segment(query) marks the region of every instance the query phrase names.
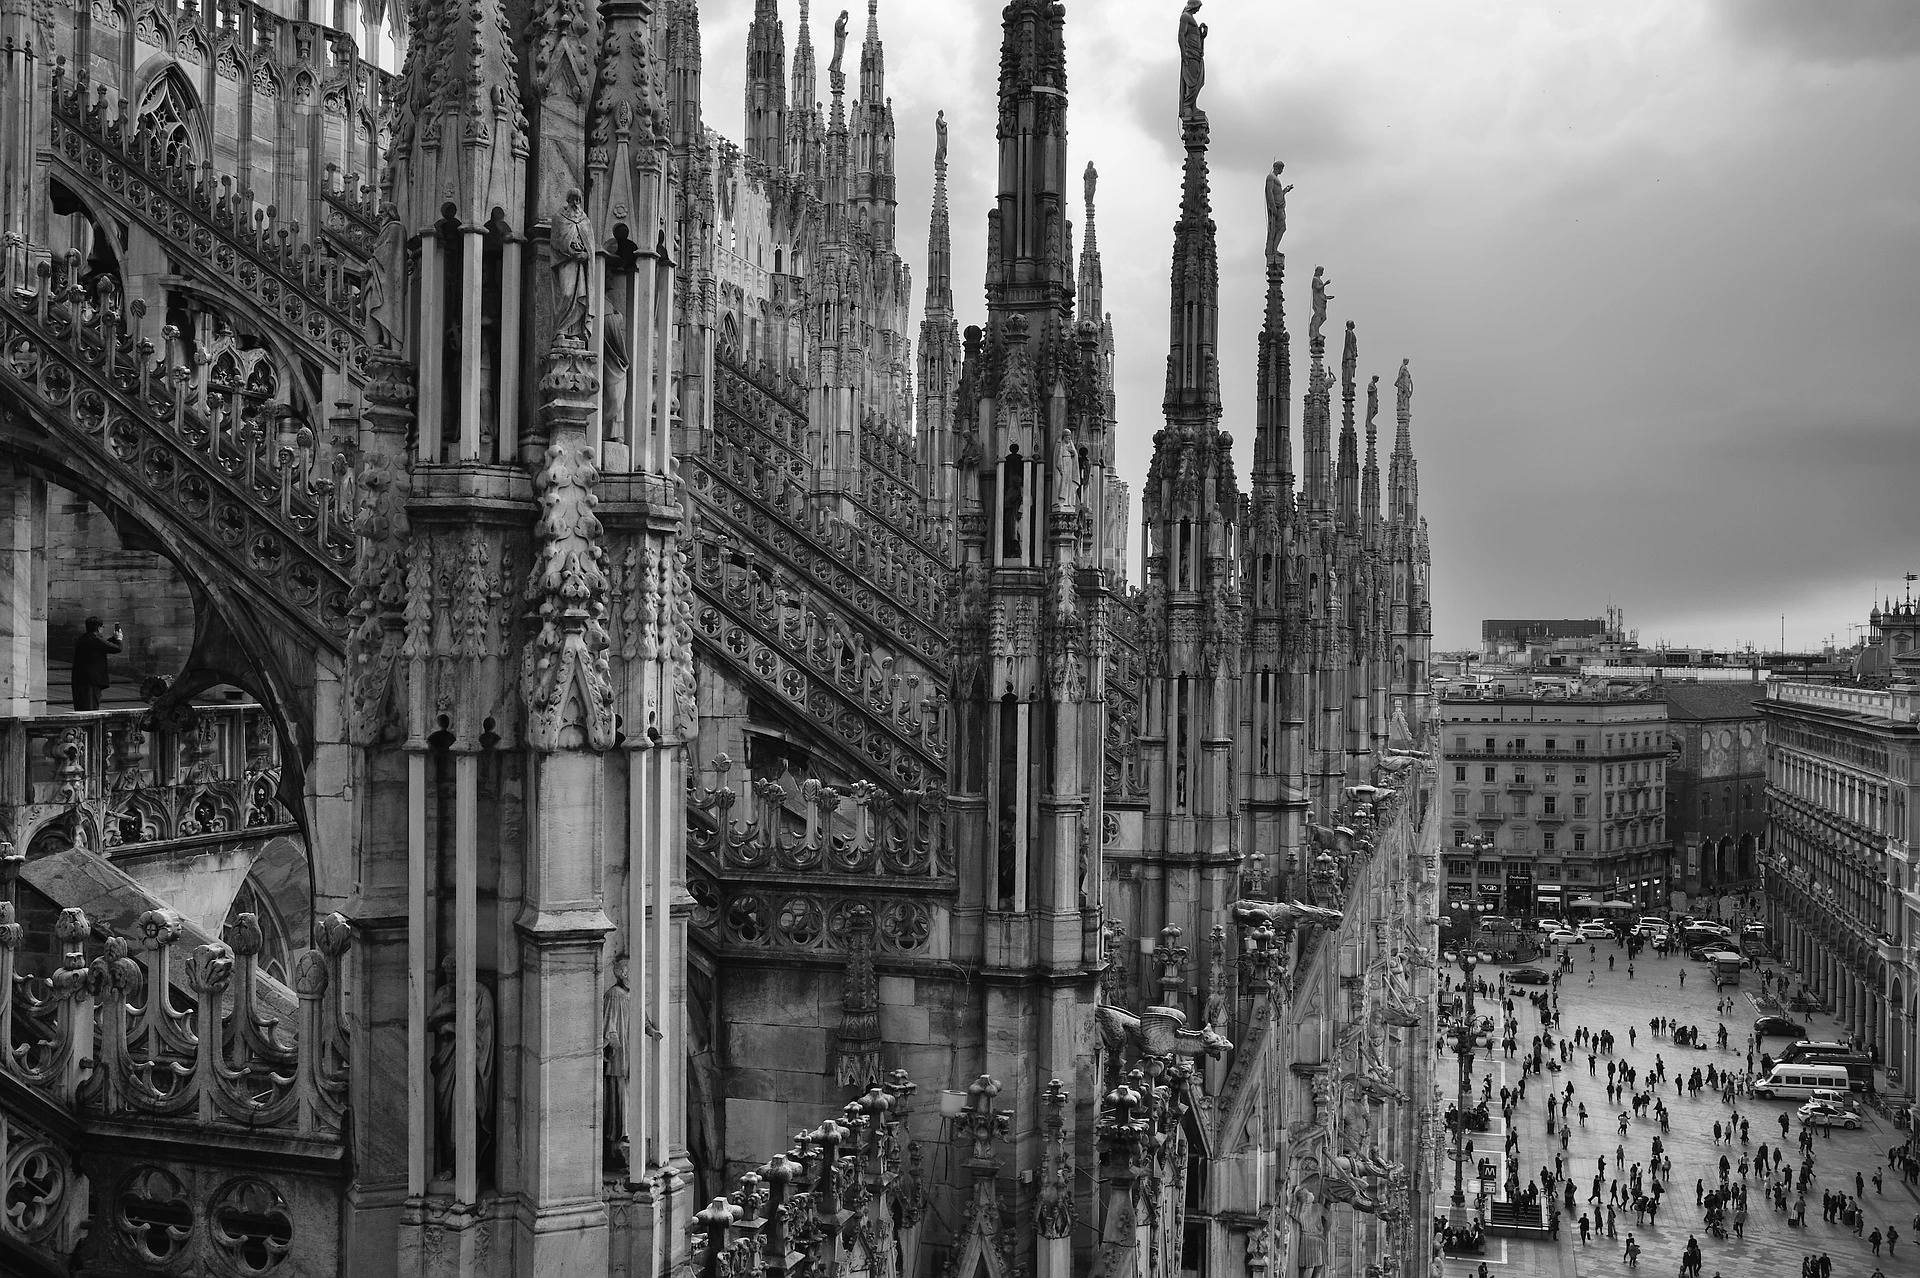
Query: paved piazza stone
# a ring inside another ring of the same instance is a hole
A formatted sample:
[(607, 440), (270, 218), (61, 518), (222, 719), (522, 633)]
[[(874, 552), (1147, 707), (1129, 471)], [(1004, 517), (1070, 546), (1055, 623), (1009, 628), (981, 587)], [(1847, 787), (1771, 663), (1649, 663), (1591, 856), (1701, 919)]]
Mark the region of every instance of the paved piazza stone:
[[(1573, 1081), (1573, 1130), (1563, 1165), (1575, 1176), (1577, 1208), (1554, 1243), (1493, 1239), (1485, 1260), (1490, 1278), (1585, 1276), (1673, 1278), (1690, 1235), (1700, 1240), (1705, 1278), (1798, 1278), (1802, 1256), (1824, 1252), (1832, 1259), (1832, 1278), (1869, 1278), (1877, 1263), (1887, 1278), (1920, 1276), (1920, 1241), (1912, 1227), (1920, 1199), (1888, 1164), (1888, 1149), (1907, 1137), (1869, 1105), (1861, 1131), (1817, 1134), (1805, 1229), (1795, 1228), (1759, 1194), (1759, 1178), (1752, 1176), (1745, 1239), (1709, 1236), (1695, 1198), (1695, 1180), (1717, 1183), (1719, 1157), (1726, 1152), (1737, 1167), (1742, 1145), (1713, 1144), (1712, 1125), (1729, 1119), (1729, 1106), (1704, 1089), (1697, 1100), (1673, 1092), (1675, 1068), (1743, 1067), (1759, 986), (1756, 974), (1747, 973), (1730, 1016), (1715, 1015), (1718, 995), (1699, 962), (1641, 952), (1630, 979), (1624, 947), (1601, 942), (1590, 961), (1586, 945), (1575, 947), (1576, 964), (1560, 985), (1561, 1030), (1611, 1030), (1618, 1040), (1613, 1059), (1627, 1059), (1647, 1078), (1658, 1054), (1668, 1066), (1663, 1098), (1671, 1115), (1671, 1132), (1662, 1141), (1674, 1169), (1655, 1227), (1635, 1226), (1630, 1208), (1619, 1212), (1614, 1239), (1601, 1230), (1583, 1247), (1577, 1225), (1602, 1154), (1613, 1180), (1616, 1147), (1624, 1140), (1628, 1164), (1647, 1161), (1658, 1121), (1631, 1117), (1625, 1138), (1617, 1130), (1620, 1106), (1608, 1106), (1605, 1093), (1607, 1056), (1601, 1054), (1590, 1076), (1584, 1049), (1560, 1073), (1528, 1078), (1527, 1095), (1516, 1110), (1522, 1182), (1534, 1179), (1559, 1149), (1559, 1135), (1546, 1132), (1544, 1100), (1549, 1078), (1558, 1089)], [(1733, 1107), (1750, 1122), (1749, 1157), (1763, 1140), (1771, 1149), (1780, 1143), (1779, 1115), (1790, 1114), (1789, 1160), (1798, 1167), (1799, 1102), (1744, 1097)], [(1475, 1091), (1491, 1065), (1497, 1105), (1493, 1128), (1475, 1144), (1482, 1153), (1501, 1150), (1506, 1132), (1497, 1114), (1498, 1089), (1518, 1083), (1521, 1063), (1500, 1056), (1475, 1056)], [(1856, 1172), (1865, 1178), (1865, 1224), (1858, 1238), (1848, 1226), (1821, 1219), (1820, 1194), (1837, 1188), (1854, 1193)], [(1651, 1037), (1648, 1021), (1658, 1014), (1700, 1027), (1704, 1048), (1675, 1046), (1667, 1036)], [(1540, 1029), (1540, 1018), (1525, 994), (1550, 987), (1510, 986), (1524, 1049)], [(1875, 1258), (1865, 1236), (1892, 1225), (1900, 1231), (1896, 1250)], [(1795, 1015), (1817, 1040), (1840, 1035), (1832, 1017)], [(1448, 1258), (1445, 1278), (1473, 1278), (1480, 1261)], [(1454, 1098), (1458, 1069), (1450, 1057), (1440, 1068), (1448, 1103)], [(1630, 1230), (1643, 1248), (1636, 1268), (1628, 1266), (1622, 1253)], [(1445, 1212), (1452, 1176), (1447, 1166), (1448, 1186), (1437, 1195), (1435, 1211)], [(1729, 1050), (1714, 1047), (1717, 1026), (1726, 1024)], [(1876, 1193), (1871, 1176), (1882, 1170), (1884, 1192)], [(1590, 1114), (1583, 1129), (1576, 1116), (1583, 1101)], [(1483, 965), (1479, 970), (1493, 980), (1502, 969)], [(1770, 1047), (1776, 1054), (1785, 1040), (1773, 1038)]]

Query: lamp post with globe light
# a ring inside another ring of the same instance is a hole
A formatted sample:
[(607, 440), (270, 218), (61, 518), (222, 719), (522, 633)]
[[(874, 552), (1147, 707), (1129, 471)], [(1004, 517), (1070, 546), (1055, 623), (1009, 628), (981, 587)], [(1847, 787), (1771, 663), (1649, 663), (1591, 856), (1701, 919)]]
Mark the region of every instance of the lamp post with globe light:
[(1475, 1049), (1484, 1037), (1477, 1028), (1474, 977), (1477, 958), (1474, 948), (1478, 935), (1478, 920), (1491, 909), (1484, 901), (1451, 901), (1446, 908), (1454, 914), (1453, 932), (1463, 976), (1464, 1002), (1462, 1019), (1448, 1032), (1449, 1041), (1459, 1060), (1459, 1081), (1453, 1155), (1455, 1170), (1449, 1225), (1458, 1232), (1470, 1228), (1472, 1219), (1467, 1207), (1464, 1185), (1464, 1169), (1469, 1156), (1466, 1146)]

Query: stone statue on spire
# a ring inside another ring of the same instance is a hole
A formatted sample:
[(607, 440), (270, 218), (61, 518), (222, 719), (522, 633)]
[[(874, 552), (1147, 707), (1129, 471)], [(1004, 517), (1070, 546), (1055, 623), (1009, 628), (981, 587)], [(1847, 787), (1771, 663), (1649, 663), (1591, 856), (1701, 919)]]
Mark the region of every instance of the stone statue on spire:
[(1188, 0), (1179, 20), (1178, 39), (1180, 58), (1180, 100), (1179, 115), (1183, 120), (1200, 112), (1196, 101), (1205, 80), (1204, 45), (1208, 30), (1207, 25), (1198, 21), (1195, 15), (1201, 7), (1201, 0)]
[(1281, 177), (1285, 167), (1283, 162), (1276, 160), (1270, 173), (1265, 181), (1265, 191), (1267, 215), (1267, 239), (1265, 252), (1268, 260), (1272, 260), (1279, 256), (1279, 247), (1286, 229), (1286, 196), (1293, 188), (1292, 184), (1282, 184)]
[(1367, 388), (1367, 403), (1365, 419), (1365, 428), (1370, 436), (1376, 428), (1374, 424), (1379, 408), (1379, 395), (1378, 384), (1380, 379), (1377, 374), (1370, 378)]
[(1316, 344), (1322, 341), (1322, 329), (1326, 320), (1327, 303), (1333, 296), (1327, 290), (1328, 281), (1324, 275), (1324, 267), (1316, 266), (1311, 280), (1312, 310), (1309, 328), (1310, 343)]
[(841, 76), (849, 17), (848, 12), (843, 9), (837, 17), (834, 28), (834, 51), (829, 70), (831, 76)]
[(1083, 196), (1085, 205), (1090, 211), (1094, 202), (1098, 176), (1094, 163), (1089, 161), (1083, 173)]
[(948, 129), (943, 110), (937, 113), (936, 122), (936, 145), (935, 164), (937, 168), (945, 165), (947, 160), (948, 136)]
[(1409, 415), (1413, 388), (1413, 384), (1410, 372), (1410, 360), (1403, 359), (1396, 381), (1398, 415), (1403, 416)]

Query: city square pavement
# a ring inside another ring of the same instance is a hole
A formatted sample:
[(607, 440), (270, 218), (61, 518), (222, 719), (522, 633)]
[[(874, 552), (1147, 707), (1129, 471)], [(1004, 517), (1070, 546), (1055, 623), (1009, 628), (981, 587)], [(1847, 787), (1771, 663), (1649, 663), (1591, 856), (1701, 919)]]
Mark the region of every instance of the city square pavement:
[[(1631, 1208), (1620, 1209), (1612, 1239), (1600, 1228), (1586, 1246), (1579, 1241), (1578, 1217), (1596, 1206), (1588, 1201), (1599, 1156), (1606, 1155), (1609, 1181), (1616, 1176), (1616, 1147), (1624, 1142), (1628, 1164), (1647, 1163), (1658, 1118), (1631, 1118), (1624, 1138), (1618, 1133), (1618, 1116), (1627, 1106), (1607, 1104), (1605, 1054), (1590, 1075), (1584, 1048), (1562, 1070), (1529, 1077), (1513, 1121), (1519, 1132), (1520, 1182), (1533, 1181), (1559, 1150), (1559, 1135), (1546, 1132), (1545, 1093), (1573, 1082), (1572, 1132), (1563, 1163), (1576, 1184), (1576, 1211), (1563, 1217), (1557, 1243), (1491, 1238), (1485, 1257), (1445, 1260), (1445, 1278), (1475, 1276), (1483, 1259), (1492, 1278), (1647, 1275), (1652, 1278), (1676, 1276), (1689, 1235), (1700, 1239), (1703, 1278), (1798, 1278), (1803, 1255), (1827, 1253), (1834, 1278), (1869, 1278), (1877, 1264), (1889, 1278), (1920, 1274), (1920, 1239), (1911, 1228), (1920, 1199), (1888, 1164), (1888, 1149), (1907, 1137), (1871, 1106), (1863, 1106), (1863, 1129), (1817, 1136), (1805, 1229), (1792, 1227), (1761, 1193), (1759, 1176), (1751, 1176), (1745, 1238), (1713, 1239), (1695, 1202), (1696, 1179), (1715, 1186), (1722, 1153), (1737, 1167), (1742, 1145), (1713, 1142), (1712, 1125), (1730, 1120), (1729, 1107), (1712, 1092), (1693, 1099), (1673, 1091), (1675, 1069), (1743, 1068), (1760, 986), (1757, 973), (1745, 972), (1732, 1015), (1716, 1015), (1716, 990), (1701, 964), (1679, 955), (1662, 959), (1643, 949), (1629, 978), (1625, 947), (1601, 941), (1590, 960), (1586, 944), (1570, 948), (1577, 961), (1559, 985), (1560, 1033), (1611, 1030), (1618, 1041), (1612, 1059), (1629, 1061), (1639, 1070), (1642, 1087), (1653, 1074), (1656, 1054), (1666, 1063), (1668, 1080), (1654, 1091), (1668, 1106), (1672, 1129), (1661, 1139), (1673, 1168), (1654, 1227), (1634, 1225)], [(1788, 1113), (1793, 1130), (1785, 1145), (1789, 1165), (1798, 1168), (1799, 1102), (1751, 1097), (1737, 1098), (1734, 1108), (1750, 1123), (1749, 1157), (1760, 1143), (1780, 1146), (1779, 1115)], [(1496, 1034), (1494, 1050), (1474, 1057), (1475, 1100), (1484, 1076), (1493, 1073), (1493, 1127), (1473, 1138), (1480, 1157), (1503, 1149), (1506, 1129), (1498, 1114), (1498, 1089), (1520, 1081), (1520, 1057), (1504, 1058)], [(1864, 1226), (1858, 1238), (1849, 1226), (1822, 1221), (1820, 1194), (1838, 1188), (1854, 1194), (1856, 1172), (1865, 1177)], [(1550, 986), (1508, 986), (1519, 1023), (1519, 1052), (1529, 1052), (1541, 1020), (1526, 995)], [(1699, 1027), (1705, 1048), (1676, 1046), (1667, 1035), (1651, 1036), (1648, 1021), (1658, 1015)], [(1816, 1040), (1840, 1037), (1831, 1017), (1794, 1015)], [(1897, 1251), (1875, 1258), (1865, 1235), (1897, 1227)], [(1447, 1104), (1457, 1094), (1457, 1067), (1444, 1062), (1440, 1074)], [(1642, 1247), (1637, 1270), (1628, 1266), (1622, 1253), (1630, 1231)], [(1446, 1177), (1435, 1211), (1446, 1212), (1452, 1168), (1442, 1163)], [(1496, 999), (1480, 996), (1476, 1013), (1500, 1016)], [(1476, 971), (1493, 983), (1506, 968), (1484, 964)], [(1729, 1050), (1715, 1047), (1716, 1028), (1726, 1024)], [(1788, 1040), (1774, 1037), (1761, 1046), (1777, 1054)], [(1871, 1179), (1876, 1168), (1883, 1172), (1884, 1192), (1876, 1193)], [(1583, 1101), (1590, 1113), (1583, 1129), (1576, 1116)], [(1534, 965), (1551, 971), (1558, 951)]]

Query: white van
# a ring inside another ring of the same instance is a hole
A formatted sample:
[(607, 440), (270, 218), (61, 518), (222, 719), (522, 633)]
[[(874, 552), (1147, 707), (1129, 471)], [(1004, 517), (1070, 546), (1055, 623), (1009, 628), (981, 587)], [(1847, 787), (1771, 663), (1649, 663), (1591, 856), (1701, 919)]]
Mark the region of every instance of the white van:
[(1853, 1093), (1844, 1090), (1821, 1088), (1815, 1090), (1810, 1097), (1811, 1100), (1825, 1103), (1858, 1114), (1860, 1110), (1860, 1103)]
[(1809, 1063), (1776, 1064), (1767, 1077), (1754, 1085), (1755, 1093), (1765, 1097), (1811, 1099), (1818, 1090), (1827, 1089), (1843, 1092), (1851, 1091), (1852, 1082), (1845, 1066)]

